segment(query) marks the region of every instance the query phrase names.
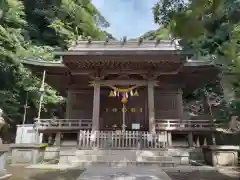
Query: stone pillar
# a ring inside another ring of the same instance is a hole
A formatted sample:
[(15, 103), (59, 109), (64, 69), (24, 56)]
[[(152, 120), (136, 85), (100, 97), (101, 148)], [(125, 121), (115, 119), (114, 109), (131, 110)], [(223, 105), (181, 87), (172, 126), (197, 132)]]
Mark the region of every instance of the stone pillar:
[(154, 83), (150, 81), (148, 83), (148, 107), (149, 123), (149, 132), (151, 133), (155, 133), (155, 115), (154, 100)]
[(72, 100), (72, 92), (68, 90), (67, 92), (67, 96), (66, 111), (65, 118), (67, 119), (71, 119), (71, 115), (72, 103), (71, 98)]
[(194, 133), (190, 132), (188, 134), (188, 141), (189, 147), (193, 147), (193, 134)]
[(167, 135), (168, 147), (172, 147), (172, 136), (171, 132), (167, 132)]
[(55, 138), (55, 142), (56, 146), (60, 146), (61, 144), (61, 133), (59, 132), (57, 132)]
[(100, 105), (100, 84), (98, 82), (94, 82), (94, 91), (93, 104), (93, 108), (92, 123), (92, 131), (100, 130), (99, 129), (99, 121)]

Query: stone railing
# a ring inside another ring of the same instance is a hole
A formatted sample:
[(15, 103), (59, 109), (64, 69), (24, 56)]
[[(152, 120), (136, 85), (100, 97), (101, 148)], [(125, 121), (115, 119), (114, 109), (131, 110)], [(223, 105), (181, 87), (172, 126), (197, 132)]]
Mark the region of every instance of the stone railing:
[(92, 128), (92, 119), (40, 119), (39, 121), (35, 120), (35, 126), (40, 130), (87, 130)]
[(208, 131), (215, 130), (215, 126), (213, 122), (209, 120), (188, 120), (170, 119), (156, 119), (156, 130), (173, 130), (190, 131)]

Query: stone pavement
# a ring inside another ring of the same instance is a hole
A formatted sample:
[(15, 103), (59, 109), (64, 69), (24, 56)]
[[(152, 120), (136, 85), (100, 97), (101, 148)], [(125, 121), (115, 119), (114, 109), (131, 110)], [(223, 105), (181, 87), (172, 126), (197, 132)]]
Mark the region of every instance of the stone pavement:
[(12, 174), (12, 177), (8, 180), (76, 180), (80, 175), (83, 171), (78, 169), (63, 170), (41, 169), (29, 169), (25, 168), (22, 166), (16, 166), (12, 167), (8, 167), (7, 170), (7, 171)]
[(136, 166), (118, 167), (98, 166), (93, 166), (88, 168), (85, 172), (83, 172), (77, 180), (172, 180), (169, 176), (158, 167), (150, 166)]
[(45, 169), (32, 169), (26, 168), (22, 166), (16, 166), (12, 167), (7, 167), (7, 171), (13, 175), (9, 180), (48, 180), (46, 179), (55, 180), (102, 180), (151, 180), (240, 180), (240, 168), (233, 171), (232, 169), (226, 170), (217, 170), (216, 168), (208, 167), (185, 166), (177, 167), (164, 167), (144, 166), (130, 167), (132, 166), (124, 167), (114, 168), (106, 166), (96, 166), (90, 167), (85, 171), (80, 168), (68, 169), (60, 170), (62, 169), (49, 169), (49, 166)]

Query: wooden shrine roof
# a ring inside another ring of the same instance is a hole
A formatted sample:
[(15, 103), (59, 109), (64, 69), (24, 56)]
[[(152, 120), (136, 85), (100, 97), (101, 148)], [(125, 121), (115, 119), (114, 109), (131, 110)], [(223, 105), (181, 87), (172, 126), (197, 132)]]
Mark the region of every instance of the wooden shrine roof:
[(167, 71), (179, 69), (185, 63), (187, 55), (181, 48), (178, 44), (178, 41), (172, 41), (168, 40), (160, 41), (137, 41), (135, 40), (133, 41), (77, 41), (66, 51), (58, 51), (54, 52), (56, 57), (60, 57), (62, 63), (66, 65), (72, 72), (76, 72), (84, 70), (89, 70), (98, 68), (103, 69), (109, 69), (113, 70), (124, 69), (136, 70), (143, 69), (149, 69), (147, 70), (155, 69), (159, 71)]
[[(184, 65), (179, 71), (179, 73), (174, 76), (174, 80), (176, 78), (175, 82), (180, 81), (185, 84), (185, 89), (187, 89), (183, 91), (190, 92), (196, 88), (207, 82), (211, 81), (216, 80), (218, 74), (218, 70), (214, 67), (210, 61), (200, 61), (198, 60), (194, 61), (188, 60)], [(22, 63), (27, 67), (31, 69), (32, 71), (37, 77), (41, 77), (44, 70), (46, 70), (46, 82), (54, 88), (58, 90), (61, 94), (65, 94), (67, 89), (69, 85), (69, 76), (71, 73), (71, 71), (67, 66), (60, 62), (32, 61), (34, 60), (24, 60)], [(165, 82), (169, 82), (168, 78)]]
[(124, 42), (118, 41), (75, 41), (70, 48), (66, 51), (57, 51), (56, 50), (55, 55), (59, 56), (78, 55), (99, 55), (111, 55), (109, 56), (116, 55), (150, 55), (171, 54), (178, 54), (182, 53), (181, 48), (178, 44), (178, 41), (162, 40), (164, 41), (139, 41), (133, 40), (135, 41), (128, 41)]
[[(112, 72), (116, 73), (126, 70), (134, 74), (133, 72), (138, 72), (143, 70), (152, 73), (156, 72), (166, 74), (173, 72), (175, 80), (183, 82), (193, 89), (201, 82), (206, 82), (209, 78), (207, 77), (208, 73), (212, 73), (214, 68), (213, 65), (204, 61), (187, 61), (188, 54), (182, 50), (177, 41), (164, 40), (162, 41), (146, 41), (142, 40), (126, 41), (91, 41), (90, 39), (86, 41), (75, 41), (67, 51), (58, 51), (54, 52), (55, 56), (60, 58), (60, 61), (50, 62), (35, 60), (24, 60), (23, 64), (31, 69), (39, 78), (44, 70), (46, 70), (46, 82), (61, 93), (65, 94), (66, 90), (74, 80), (73, 76), (80, 80), (81, 84), (87, 87), (89, 76), (89, 72), (98, 70), (103, 71), (109, 70)], [(190, 74), (196, 74), (193, 80)], [(165, 82), (169, 82), (167, 78)]]

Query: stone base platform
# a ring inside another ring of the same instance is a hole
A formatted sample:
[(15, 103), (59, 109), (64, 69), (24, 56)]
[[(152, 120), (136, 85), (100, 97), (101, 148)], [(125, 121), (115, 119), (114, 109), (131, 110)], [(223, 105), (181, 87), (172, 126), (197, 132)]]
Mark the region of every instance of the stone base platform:
[(239, 165), (238, 158), (239, 158), (240, 146), (231, 146), (224, 145), (220, 146), (207, 146), (203, 147), (203, 151), (205, 162), (207, 162), (208, 165), (215, 166), (237, 166)]
[(5, 170), (0, 170), (0, 180), (5, 180), (9, 179), (12, 175), (7, 173), (8, 172), (4, 169)]
[(8, 174), (5, 168), (6, 168), (6, 163), (7, 153), (9, 149), (7, 145), (1, 144), (0, 145), (0, 180), (6, 180), (10, 178), (11, 176), (11, 174)]
[(14, 144), (11, 146), (10, 147), (12, 151), (12, 160), (11, 164), (14, 165), (21, 165), (36, 164), (42, 162), (44, 158), (44, 154), (46, 146), (45, 145), (35, 144)]
[(138, 165), (136, 166), (145, 165), (157, 165), (162, 167), (169, 166), (188, 165), (193, 150), (189, 149), (185, 149), (151, 150), (99, 150), (101, 149), (95, 150), (77, 150), (67, 149), (60, 151), (60, 157), (59, 164), (80, 165), (84, 167), (88, 167), (88, 166), (100, 164), (110, 166), (118, 166), (119, 164), (130, 165)]

